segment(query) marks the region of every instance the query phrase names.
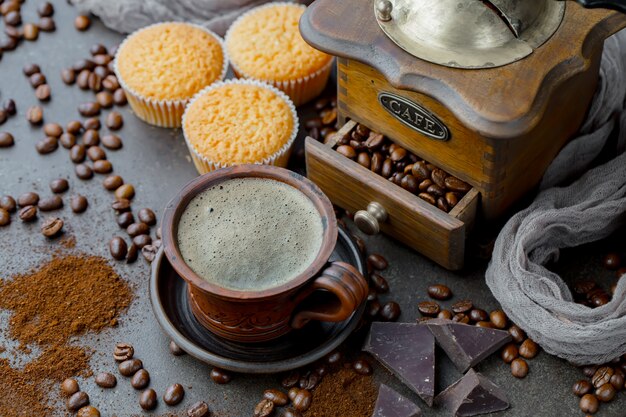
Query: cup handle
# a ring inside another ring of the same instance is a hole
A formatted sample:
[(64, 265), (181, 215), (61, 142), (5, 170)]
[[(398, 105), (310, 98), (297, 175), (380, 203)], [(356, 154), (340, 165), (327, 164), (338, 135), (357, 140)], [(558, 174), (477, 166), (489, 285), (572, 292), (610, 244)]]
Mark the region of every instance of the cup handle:
[(292, 329), (300, 329), (312, 320), (331, 322), (337, 322), (345, 320), (350, 317), (353, 313), (366, 299), (369, 291), (367, 281), (355, 267), (345, 262), (332, 262), (305, 290), (304, 300), (299, 304), (301, 309), (292, 317), (291, 324)]

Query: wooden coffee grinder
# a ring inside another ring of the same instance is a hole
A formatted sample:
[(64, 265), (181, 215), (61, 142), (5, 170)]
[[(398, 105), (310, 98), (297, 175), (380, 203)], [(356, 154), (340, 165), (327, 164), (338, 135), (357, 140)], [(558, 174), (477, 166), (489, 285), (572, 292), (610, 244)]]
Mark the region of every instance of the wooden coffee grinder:
[[(463, 267), (466, 236), (475, 219), (490, 221), (502, 216), (515, 202), (535, 189), (550, 162), (580, 127), (596, 89), (604, 40), (626, 26), (626, 17), (620, 12), (604, 9), (587, 9), (574, 1), (534, 0), (317, 0), (305, 12), (299, 26), (304, 39), (316, 48), (338, 57), (338, 116), (345, 132), (360, 123), (386, 136), (409, 151), (471, 185), (473, 189), (447, 214), (335, 151), (329, 146), (307, 137), (306, 154), (308, 176), (338, 205), (356, 214), (355, 221), (361, 230), (370, 233), (381, 231), (398, 239), (450, 270)], [(626, 11), (626, 1), (581, 1), (586, 7), (601, 6)]]

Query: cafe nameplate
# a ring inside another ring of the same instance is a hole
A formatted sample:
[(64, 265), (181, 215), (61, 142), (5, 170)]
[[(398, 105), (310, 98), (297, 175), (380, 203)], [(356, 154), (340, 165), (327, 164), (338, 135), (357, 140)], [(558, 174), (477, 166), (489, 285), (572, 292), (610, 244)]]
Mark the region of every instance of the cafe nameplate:
[(383, 92), (378, 95), (378, 99), (381, 105), (393, 116), (406, 125), (432, 139), (443, 141), (447, 141), (450, 135), (446, 126), (434, 115), (419, 105), (403, 97), (387, 92)]

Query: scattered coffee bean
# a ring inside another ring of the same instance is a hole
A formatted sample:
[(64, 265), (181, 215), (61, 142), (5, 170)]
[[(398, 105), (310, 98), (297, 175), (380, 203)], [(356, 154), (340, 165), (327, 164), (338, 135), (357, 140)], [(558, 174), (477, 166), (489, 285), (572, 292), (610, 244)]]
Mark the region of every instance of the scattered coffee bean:
[(83, 213), (88, 207), (88, 201), (86, 197), (82, 195), (78, 194), (77, 195), (73, 195), (70, 199), (70, 206), (71, 210), (75, 213)]
[(527, 363), (524, 359), (520, 358), (515, 358), (511, 363), (511, 372), (514, 377), (519, 378), (525, 378), (529, 372), (529, 368)]
[(168, 405), (173, 406), (179, 404), (183, 399), (185, 393), (182, 385), (177, 383), (170, 385), (168, 388), (167, 387), (163, 396), (163, 401)]
[(439, 304), (433, 301), (423, 301), (418, 304), (418, 310), (422, 315), (434, 317), (438, 315), (440, 311), (440, 307)]
[[(98, 131), (94, 129), (87, 128), (86, 124), (85, 127), (85, 131), (83, 134), (82, 139), (82, 143), (87, 147), (95, 147), (100, 143), (100, 139)], [(101, 159), (105, 159), (103, 158), (98, 158)]]
[(274, 409), (275, 405), (272, 401), (267, 399), (263, 399), (256, 405), (254, 410), (253, 417), (269, 417), (274, 413)]
[(450, 310), (445, 309), (443, 310), (442, 310), (437, 314), (437, 318), (445, 319), (450, 320), (452, 319), (454, 315)]
[(127, 212), (121, 213), (117, 218), (116, 220), (118, 225), (123, 228), (126, 229), (129, 225), (134, 223), (135, 222), (133, 214), (129, 211)]
[(43, 110), (40, 106), (34, 105), (36, 106), (31, 106), (27, 111), (26, 117), (29, 123), (33, 125), (37, 125), (42, 123), (43, 121)]
[(108, 372), (103, 372), (98, 374), (95, 378), (95, 382), (99, 387), (106, 388), (112, 388), (116, 386), (117, 384), (117, 378), (112, 374)]
[[(8, 118), (8, 114), (4, 109), (0, 109), (0, 125), (4, 124)], [(1, 45), (0, 47), (1, 49)]]
[(110, 161), (102, 159), (103, 160), (96, 160), (93, 165), (93, 169), (95, 173), (101, 174), (105, 174), (110, 173), (113, 169), (112, 163)]
[(489, 316), (487, 312), (486, 311), (481, 309), (474, 308), (469, 312), (469, 316), (470, 320), (474, 322), (487, 321), (489, 320)]
[(28, 23), (23, 26), (23, 38), (29, 41), (33, 41), (37, 39), (39, 34), (39, 29), (37, 25), (30, 23)]
[(128, 252), (126, 258), (126, 263), (128, 264), (132, 263), (136, 261), (138, 257), (138, 253), (139, 249), (138, 250), (137, 246), (133, 243), (132, 242), (128, 249)]
[(87, 150), (87, 156), (88, 156), (90, 160), (95, 161), (102, 160), (106, 159), (106, 154), (104, 150), (98, 146), (90, 146)]
[(123, 105), (127, 104), (127, 99), (125, 93), (122, 88), (118, 88), (118, 89), (114, 91), (113, 96), (114, 103), (119, 106), (123, 106)]
[(35, 94), (36, 98), (40, 101), (47, 101), (50, 99), (51, 95), (51, 89), (49, 85), (47, 84), (40, 84), (36, 89)]
[(295, 387), (298, 383), (300, 378), (300, 375), (298, 371), (292, 371), (283, 378), (281, 382), (282, 387), (287, 389)]
[(147, 410), (153, 410), (157, 405), (157, 396), (156, 392), (152, 389), (148, 389), (143, 391), (139, 399), (139, 403), (142, 409)]
[(301, 389), (313, 390), (321, 380), (320, 376), (314, 372), (307, 372), (300, 378), (298, 385)]
[(613, 400), (615, 396), (616, 391), (612, 384), (608, 383), (596, 388), (595, 395), (598, 400), (602, 402), (609, 402)]
[(83, 163), (75, 165), (75, 172), (78, 178), (81, 179), (85, 180), (90, 179), (93, 177), (93, 170), (87, 165)]
[(500, 310), (495, 310), (490, 313), (490, 319), (496, 328), (501, 329), (505, 329), (507, 325), (508, 319), (504, 311)]
[(38, 153), (43, 155), (48, 154), (55, 151), (58, 147), (58, 139), (53, 137), (47, 136), (36, 143), (35, 147)]
[(526, 335), (524, 331), (516, 325), (511, 325), (508, 330), (509, 333), (512, 337), (514, 342), (518, 343), (522, 343), (526, 338)]
[(210, 417), (211, 413), (209, 407), (207, 403), (203, 401), (199, 401), (190, 406), (187, 410), (187, 417)]
[(138, 370), (143, 368), (143, 364), (141, 360), (137, 359), (129, 359), (119, 363), (118, 368), (120, 374), (126, 377), (129, 377), (135, 374)]
[(10, 116), (15, 115), (17, 111), (16, 104), (14, 100), (9, 98), (4, 101), (2, 109), (6, 112), (6, 114)]
[[(213, 368), (210, 372), (210, 377), (215, 383), (220, 384), (225, 384), (229, 383), (231, 379), (231, 375), (226, 371), (222, 369), (218, 368)], [(295, 386), (295, 381), (294, 384)]]
[(122, 141), (120, 137), (114, 134), (107, 134), (109, 135), (105, 135), (101, 138), (102, 144), (102, 145), (109, 149), (114, 150), (120, 149), (123, 145)]
[(468, 313), (473, 308), (473, 304), (471, 300), (462, 300), (453, 304), (451, 308), (452, 311), (457, 314), (462, 313)]
[(44, 32), (53, 32), (56, 28), (56, 26), (54, 20), (50, 17), (43, 17), (39, 20), (38, 25), (39, 29)]
[(599, 366), (593, 365), (589, 365), (591, 366), (586, 366), (582, 367), (582, 371), (585, 376), (591, 378), (599, 368)]
[(112, 257), (117, 260), (122, 260), (126, 258), (127, 252), (127, 245), (123, 238), (116, 236), (111, 239), (109, 243), (109, 249)]
[(0, 207), (10, 213), (12, 213), (16, 211), (17, 204), (15, 200), (12, 196), (8, 195), (3, 195), (5, 196), (0, 197)]
[(118, 175), (111, 175), (109, 176), (108, 176), (104, 179), (103, 184), (104, 188), (110, 191), (112, 191), (118, 189), (124, 183), (122, 177)]
[(451, 298), (452, 294), (450, 288), (442, 284), (435, 284), (437, 285), (432, 285), (428, 287), (427, 292), (430, 297), (439, 300), (447, 300)]
[(132, 345), (127, 343), (117, 343), (114, 350), (113, 355), (115, 361), (120, 362), (126, 361), (132, 359), (134, 355), (134, 349)]
[(593, 414), (597, 412), (599, 407), (599, 403), (597, 398), (592, 394), (585, 394), (580, 400), (579, 407), (584, 413), (588, 413)]
[(75, 144), (77, 145), (73, 145), (70, 149), (70, 158), (72, 162), (76, 163), (80, 163), (84, 161), (86, 156), (86, 149), (84, 145), (80, 144)]
[(89, 405), (89, 397), (87, 393), (79, 391), (70, 396), (70, 397), (67, 401), (67, 407), (69, 411), (76, 411), (81, 408)]
[(0, 148), (4, 148), (13, 146), (14, 144), (14, 139), (13, 135), (7, 132), (0, 132)]
[[(93, 72), (89, 74), (89, 76), (87, 84), (89, 89), (95, 92), (99, 92), (102, 88), (102, 79), (97, 73)], [(98, 104), (100, 104), (99, 101)]]
[(287, 395), (281, 391), (273, 389), (268, 390), (264, 391), (263, 396), (264, 399), (271, 401), (274, 405), (278, 406), (282, 406), (286, 405), (289, 401), (289, 399)]
[(115, 190), (115, 195), (116, 199), (120, 200), (121, 199), (125, 199), (129, 200), (133, 198), (135, 194), (135, 192), (134, 188), (132, 184), (123, 184)]
[(130, 200), (126, 199), (118, 199), (112, 203), (111, 207), (119, 213), (125, 212), (129, 210), (130, 210), (131, 206)]
[(48, 17), (53, 15), (54, 13), (54, 9), (53, 5), (49, 2), (46, 1), (38, 5), (37, 12), (41, 17)]
[(46, 123), (43, 127), (43, 131), (46, 136), (48, 136), (58, 138), (63, 134), (63, 130), (62, 126), (57, 123)]
[(598, 388), (603, 385), (610, 382), (611, 377), (613, 376), (614, 372), (613, 368), (606, 366), (598, 368), (592, 377), (592, 383), (595, 388)]
[(50, 211), (57, 210), (63, 207), (63, 201), (60, 196), (54, 195), (55, 196), (48, 197), (41, 199), (38, 203), (38, 207), (40, 211), (45, 212)]
[(11, 26), (19, 26), (22, 22), (22, 20), (20, 12), (16, 10), (17, 11), (12, 11), (4, 15), (4, 21), (6, 25)]
[(399, 304), (393, 301), (389, 301), (383, 305), (380, 312), (380, 316), (383, 321), (388, 321), (388, 322), (397, 320), (401, 313), (401, 310)]
[(37, 88), (42, 85), (46, 84), (47, 80), (44, 74), (40, 72), (36, 72), (38, 73), (32, 74), (29, 78), (29, 82), (33, 88)]
[(149, 385), (150, 381), (150, 376), (149, 372), (144, 369), (140, 369), (131, 377), (131, 386), (136, 389), (143, 389)]
[(75, 71), (79, 71), (79, 72), (76, 79), (76, 83), (78, 87), (86, 91), (89, 87), (89, 78), (91, 74), (90, 70), (84, 69), (80, 70), (74, 69)]
[(19, 211), (18, 216), (22, 221), (27, 222), (33, 221), (37, 216), (37, 207), (33, 205), (29, 205), (24, 207)]
[(502, 360), (506, 363), (510, 363), (519, 356), (519, 352), (517, 347), (514, 343), (509, 343), (502, 349), (501, 356)]
[(83, 124), (79, 121), (73, 120), (75, 121), (70, 121), (66, 126), (66, 131), (71, 134), (76, 135), (80, 133), (83, 129)]
[(186, 352), (181, 348), (172, 340), (171, 340), (169, 345), (169, 349), (171, 353), (175, 356), (181, 356), (186, 354)]
[(615, 370), (615, 374), (611, 377), (610, 382), (614, 387), (615, 389), (619, 391), (623, 389), (624, 388), (625, 380), (624, 374), (622, 372), (618, 372), (618, 370)]
[(369, 318), (373, 320), (377, 318), (379, 314), (382, 307), (381, 303), (376, 299), (374, 299), (367, 302), (366, 314)]
[(386, 259), (381, 255), (379, 254), (372, 254), (367, 257), (367, 261), (374, 269), (379, 270), (379, 271), (384, 270), (388, 267), (388, 263)]
[(78, 15), (75, 19), (74, 24), (76, 29), (80, 31), (85, 31), (90, 27), (91, 23), (91, 21), (89, 17), (85, 15)]
[(143, 208), (139, 210), (138, 215), (138, 219), (149, 226), (152, 226), (156, 224), (156, 216), (154, 212), (150, 209), (148, 208)]
[(581, 397), (586, 394), (590, 392), (593, 388), (590, 382), (586, 380), (579, 380), (573, 385), (572, 390), (575, 395)]
[[(298, 411), (303, 412), (307, 410), (310, 406), (312, 401), (312, 397), (311, 392), (307, 390), (300, 389), (294, 388), (298, 390), (293, 397), (290, 396), (292, 402), (293, 408)], [(291, 394), (291, 389), (290, 392)]]
[(535, 342), (530, 339), (526, 339), (519, 348), (519, 352), (520, 356), (527, 359), (531, 359), (537, 356), (539, 352), (539, 346)]
[(22, 194), (18, 197), (17, 202), (18, 206), (23, 207), (31, 205), (37, 205), (39, 201), (40, 198), (38, 194), (34, 192), (27, 192)]
[(621, 261), (619, 255), (615, 253), (610, 253), (605, 256), (603, 263), (604, 263), (604, 267), (609, 270), (616, 270), (620, 267)]
[[(100, 114), (100, 105), (96, 102), (87, 102), (79, 105), (78, 110), (81, 115), (85, 117), (91, 117), (96, 116)], [(79, 76), (80, 78), (80, 73)]]
[(66, 68), (61, 71), (61, 78), (64, 83), (68, 85), (73, 85), (76, 80), (76, 71), (72, 68)]
[(137, 222), (128, 226), (126, 230), (129, 235), (130, 236), (134, 238), (136, 236), (149, 233), (149, 226), (146, 224), (142, 222)]
[(116, 111), (112, 111), (107, 115), (106, 120), (106, 126), (111, 130), (119, 130), (123, 125), (123, 119), (122, 115), (118, 112)]
[(36, 64), (32, 63), (30, 64), (26, 64), (23, 68), (23, 72), (25, 76), (29, 77), (33, 75), (33, 74), (40, 73), (41, 71), (40, 67)]
[(372, 367), (371, 366), (367, 361), (363, 359), (358, 359), (360, 360), (355, 361), (352, 366), (354, 371), (359, 374), (362, 375), (371, 375), (373, 371)]
[(58, 218), (49, 218), (44, 221), (41, 227), (41, 233), (46, 237), (50, 238), (54, 237), (60, 233), (64, 225), (63, 219)]
[(92, 406), (87, 406), (80, 408), (77, 413), (77, 417), (100, 417), (101, 415), (98, 409)]
[(495, 328), (491, 322), (487, 321), (480, 321), (476, 323), (476, 326), (479, 327), (491, 328)]
[(470, 321), (469, 317), (467, 314), (463, 313), (458, 313), (453, 316), (452, 321), (461, 323), (466, 324), (468, 324)]
[(66, 396), (70, 396), (78, 392), (79, 391), (79, 387), (78, 383), (75, 379), (71, 378), (68, 378), (63, 381), (61, 385), (61, 389), (62, 393)]

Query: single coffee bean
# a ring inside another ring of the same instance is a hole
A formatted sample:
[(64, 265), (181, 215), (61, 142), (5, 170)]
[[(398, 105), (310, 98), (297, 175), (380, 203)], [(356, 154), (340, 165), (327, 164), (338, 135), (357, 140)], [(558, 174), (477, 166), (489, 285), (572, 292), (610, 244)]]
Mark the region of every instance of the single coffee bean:
[(43, 127), (43, 131), (46, 136), (48, 136), (58, 138), (63, 134), (63, 130), (62, 126), (57, 123), (46, 123)]
[(207, 403), (203, 401), (199, 401), (190, 406), (187, 410), (187, 417), (210, 417), (211, 413), (209, 407)]
[(593, 387), (589, 381), (585, 380), (579, 380), (573, 385), (572, 390), (575, 395), (581, 397), (591, 391)]
[(118, 175), (109, 175), (104, 179), (103, 184), (104, 188), (110, 191), (116, 190), (118, 188), (124, 183), (122, 177)]
[(28, 23), (23, 26), (23, 38), (29, 41), (33, 41), (37, 39), (39, 34), (39, 30), (38, 26), (32, 23)]
[(38, 203), (38, 207), (40, 211), (45, 212), (50, 211), (57, 210), (63, 207), (63, 201), (60, 196), (55, 195), (55, 196), (48, 197), (41, 199)]
[(370, 265), (375, 269), (380, 271), (384, 270), (388, 267), (388, 263), (387, 261), (382, 255), (378, 254), (372, 254), (367, 257), (367, 261), (369, 265)]
[(117, 343), (114, 349), (113, 356), (115, 361), (120, 362), (126, 361), (132, 359), (134, 355), (134, 349), (132, 345), (127, 343)]
[(66, 396), (70, 396), (78, 392), (79, 391), (79, 387), (78, 383), (75, 379), (71, 378), (68, 378), (63, 381), (61, 385), (61, 389), (62, 393)]
[(369, 301), (368, 300), (365, 313), (369, 318), (373, 320), (377, 318), (379, 314), (382, 307), (381, 303), (376, 299), (374, 299)]
[(440, 307), (439, 304), (433, 301), (423, 301), (418, 304), (418, 310), (422, 315), (434, 317), (438, 315), (440, 311)]
[(357, 156), (357, 163), (368, 169), (370, 168), (371, 164), (371, 159), (370, 155), (366, 152), (360, 152)]
[(27, 222), (33, 221), (37, 216), (37, 207), (34, 205), (28, 205), (24, 207), (19, 211), (18, 216), (22, 221)]
[(171, 353), (175, 356), (181, 356), (186, 354), (186, 352), (181, 348), (172, 340), (171, 340), (169, 344), (169, 349)]
[[(89, 75), (89, 76), (87, 84), (89, 89), (95, 92), (99, 92), (102, 88), (102, 79), (97, 73), (93, 72)], [(100, 104), (99, 101), (98, 104)]]
[(459, 199), (456, 193), (452, 192), (446, 192), (445, 196), (445, 200), (449, 207), (451, 208), (455, 207), (458, 203)]
[(281, 391), (273, 389), (270, 389), (263, 392), (263, 398), (268, 400), (272, 402), (277, 406), (283, 406), (285, 405), (290, 401), (287, 395)]
[(100, 114), (100, 105), (96, 102), (87, 102), (79, 105), (78, 110), (81, 115), (85, 117), (91, 117), (96, 116)]
[(139, 403), (142, 409), (147, 410), (153, 410), (157, 405), (157, 396), (156, 392), (152, 389), (148, 389), (143, 391), (139, 399)]
[(439, 300), (446, 300), (452, 298), (452, 293), (449, 287), (442, 284), (435, 284), (437, 285), (432, 285), (428, 287), (427, 292), (430, 297)]
[(142, 389), (148, 386), (150, 382), (150, 377), (149, 372), (144, 369), (140, 369), (131, 377), (131, 386), (136, 389)]
[(73, 195), (70, 199), (70, 206), (71, 210), (75, 213), (83, 213), (88, 207), (88, 201), (86, 197), (82, 195), (78, 194), (77, 195)]
[(177, 383), (170, 385), (168, 388), (167, 387), (163, 396), (163, 401), (168, 405), (173, 406), (179, 404), (183, 399), (185, 393), (182, 385)]
[(354, 159), (356, 156), (356, 152), (354, 148), (348, 145), (341, 145), (337, 147), (336, 151), (342, 155), (350, 159)]
[(23, 207), (31, 205), (37, 205), (39, 201), (40, 198), (38, 194), (34, 192), (27, 192), (22, 194), (18, 197), (17, 202), (18, 206)]
[(125, 93), (122, 88), (119, 88), (114, 91), (113, 96), (114, 103), (119, 106), (123, 106), (123, 105), (127, 104), (127, 99)]
[(614, 387), (617, 391), (621, 391), (624, 388), (625, 380), (624, 374), (618, 369), (616, 369), (614, 375), (611, 377), (610, 382)]
[(68, 85), (73, 85), (76, 80), (76, 71), (72, 68), (66, 68), (61, 71), (61, 78), (64, 83)]
[(467, 313), (473, 308), (473, 304), (471, 300), (462, 300), (453, 304), (451, 308), (454, 313)]
[(104, 135), (101, 139), (102, 145), (109, 149), (114, 150), (120, 149), (123, 145), (122, 141), (120, 137), (114, 134), (107, 134), (109, 135)]
[(14, 144), (14, 139), (13, 135), (7, 132), (0, 132), (0, 148), (4, 148), (13, 146)]
[(293, 371), (288, 374), (282, 379), (281, 384), (283, 388), (287, 389), (295, 387), (298, 383), (300, 378), (300, 375), (298, 371)]
[(35, 147), (38, 153), (42, 154), (48, 154), (55, 151), (58, 147), (58, 139), (56, 138), (47, 136), (36, 143)]
[(434, 184), (443, 189), (447, 188), (446, 187), (445, 179), (447, 178), (447, 174), (442, 170), (438, 168), (436, 168), (432, 170), (431, 175), (430, 177)]
[(394, 301), (391, 301), (384, 304), (381, 309), (380, 314), (382, 321), (389, 321), (387, 322), (395, 321), (400, 316), (401, 312), (400, 306)]
[(52, 32), (56, 29), (56, 25), (54, 21), (51, 17), (42, 17), (39, 21), (37, 25), (41, 31), (46, 32)]
[(301, 389), (305, 389), (310, 390), (314, 389), (321, 380), (320, 376), (313, 372), (307, 371), (300, 379), (297, 386)]
[(66, 126), (66, 131), (71, 134), (76, 135), (80, 133), (83, 129), (83, 124), (79, 121), (73, 120), (75, 121), (70, 121)]
[(133, 236), (132, 242), (136, 245), (138, 249), (142, 249), (145, 246), (149, 245), (153, 242), (152, 241), (151, 237), (147, 234), (141, 234), (134, 237)]
[(473, 308), (469, 313), (469, 316), (470, 320), (474, 322), (487, 321), (489, 320), (489, 316), (487, 312), (485, 310)]
[(599, 366), (593, 365), (589, 365), (591, 366), (586, 366), (582, 367), (582, 371), (585, 376), (589, 378), (591, 378), (599, 368)]
[(436, 205), (437, 201), (435, 197), (432, 195), (428, 193), (423, 192), (418, 194), (418, 197), (423, 200), (432, 205)]
[[(90, 129), (96, 131), (98, 131), (101, 127), (101, 123), (98, 117), (91, 117), (93, 118), (89, 118), (84, 121), (84, 128), (86, 129)], [(97, 146), (97, 143), (93, 144)]]
[(510, 363), (514, 360), (519, 356), (519, 352), (517, 347), (514, 343), (509, 343), (503, 348), (501, 352), (501, 356), (502, 360), (506, 363)]
[(40, 86), (46, 84), (47, 80), (44, 74), (40, 72), (33, 74), (29, 77), (29, 82), (34, 89), (35, 87), (35, 89)]
[(398, 162), (402, 160), (407, 156), (407, 152), (404, 148), (398, 147), (396, 147), (392, 153), (390, 155), (391, 160), (394, 162)]
[(49, 218), (45, 220), (40, 229), (42, 234), (46, 237), (50, 238), (54, 237), (60, 233), (64, 225), (63, 219), (58, 218)]
[(95, 382), (99, 387), (106, 388), (112, 388), (116, 386), (117, 384), (117, 378), (112, 374), (108, 372), (103, 372), (98, 374), (95, 378)]
[(134, 262), (137, 260), (138, 256), (139, 248), (138, 250), (137, 246), (133, 243), (132, 242), (128, 249), (128, 252), (126, 258), (126, 263), (129, 264)]
[(36, 106), (31, 106), (27, 111), (26, 117), (28, 122), (33, 125), (37, 125), (42, 123), (43, 121), (43, 110), (40, 106), (34, 105)]
[(231, 379), (231, 375), (226, 371), (222, 369), (218, 368), (213, 368), (210, 372), (210, 377), (213, 381), (214, 382), (218, 384), (225, 384), (229, 383)]
[(104, 160), (96, 160), (93, 165), (93, 169), (95, 173), (101, 174), (105, 174), (110, 173), (113, 169), (112, 163), (110, 161), (106, 160), (102, 159)]
[(49, 2), (46, 1), (38, 5), (37, 12), (41, 17), (48, 17), (53, 15), (54, 13), (54, 9), (53, 5)]
[(134, 188), (132, 184), (123, 184), (115, 190), (115, 195), (116, 199), (120, 200), (121, 199), (125, 199), (129, 200), (133, 198), (135, 194), (135, 192)]
[[(97, 146), (100, 142), (100, 139), (98, 131), (94, 129), (90, 129), (85, 126), (86, 129), (82, 137), (82, 143), (87, 147), (93, 147)], [(99, 158), (102, 159), (104, 158)]]
[(134, 238), (135, 237), (142, 234), (146, 234), (149, 233), (149, 226), (146, 224), (142, 222), (137, 222), (128, 226), (126, 230), (129, 235)]
[(118, 368), (120, 374), (126, 377), (129, 377), (135, 374), (138, 370), (143, 368), (143, 364), (141, 360), (137, 359), (129, 359), (119, 363)]
[(526, 338), (526, 335), (524, 331), (516, 325), (513, 324), (508, 330), (509, 333), (512, 337), (514, 342), (519, 343), (523, 342)]
[(78, 70), (79, 72), (76, 78), (76, 83), (81, 89), (86, 90), (89, 88), (89, 78), (91, 74), (90, 70), (85, 69), (81, 69), (83, 70)]
[(84, 161), (86, 154), (86, 150), (85, 146), (81, 144), (76, 144), (78, 145), (73, 145), (70, 149), (70, 158), (72, 162), (76, 163), (80, 163)]
[(609, 270), (616, 270), (620, 267), (621, 261), (619, 255), (615, 253), (610, 253), (605, 256), (603, 263), (604, 263), (604, 267)]
[(385, 293), (389, 291), (389, 287), (388, 283), (386, 279), (380, 275), (376, 273), (372, 273), (370, 276), (372, 287), (377, 293)]
[(110, 74), (105, 77), (103, 81), (103, 87), (110, 92), (115, 92), (119, 90), (120, 89), (120, 85), (118, 80), (116, 76), (112, 74)]
[(373, 370), (369, 362), (363, 359), (358, 359), (360, 360), (355, 361), (352, 366), (354, 371), (359, 374), (362, 375), (371, 375), (373, 371)]
[(114, 102), (113, 100), (113, 96), (110, 92), (106, 91), (101, 91), (96, 94), (96, 100), (101, 107), (107, 109), (113, 106)]
[(75, 28), (80, 31), (84, 31), (88, 29), (91, 25), (91, 21), (89, 17), (85, 15), (78, 15), (75, 19), (74, 24)]
[(67, 180), (62, 178), (52, 180), (49, 185), (52, 192), (57, 193), (62, 193), (68, 190), (69, 188), (69, 184)]
[(591, 382), (596, 389), (603, 385), (610, 382), (611, 377), (615, 374), (613, 368), (607, 366), (603, 366), (598, 368), (594, 374), (593, 374)]
[(385, 178), (388, 178), (392, 176), (394, 170), (393, 161), (390, 159), (385, 159), (383, 163), (379, 174)]
[(36, 98), (40, 101), (47, 101), (50, 99), (51, 95), (51, 89), (49, 85), (47, 84), (40, 84), (36, 89), (35, 94)]
[(585, 394), (580, 400), (579, 407), (584, 413), (588, 413), (593, 414), (597, 412), (599, 407), (599, 403), (597, 398), (592, 394)]
[(154, 212), (150, 209), (148, 208), (142, 208), (138, 213), (138, 217), (141, 222), (145, 223), (150, 226), (152, 226), (156, 224), (156, 216)]
[(8, 195), (3, 195), (5, 196), (0, 197), (0, 207), (10, 213), (12, 213), (16, 211), (17, 204), (15, 200), (12, 196)]
[(123, 119), (122, 115), (118, 112), (116, 111), (112, 111), (107, 115), (106, 120), (106, 126), (111, 130), (119, 130), (123, 125)]
[(464, 193), (468, 192), (471, 188), (470, 185), (457, 178), (453, 176), (447, 176), (444, 181), (446, 189), (453, 191)]
[(312, 401), (312, 397), (311, 392), (307, 390), (299, 389), (293, 398), (291, 399), (292, 401), (293, 408), (298, 411), (303, 412), (307, 410), (310, 406)]
[(595, 391), (595, 395), (598, 400), (602, 402), (608, 402), (612, 401), (615, 397), (616, 391), (612, 384), (608, 383), (598, 387)]
[(75, 172), (78, 178), (81, 179), (85, 180), (90, 179), (93, 177), (93, 170), (87, 165), (83, 163), (75, 165)]
[[(21, 28), (6, 25), (4, 31), (6, 35), (10, 38), (12, 38), (11, 42), (16, 41), (14, 42), (19, 42), (23, 37), (24, 39), (24, 30)], [(3, 43), (10, 41), (8, 40), (3, 40)], [(11, 50), (10, 46), (7, 50)]]
[(476, 323), (476, 326), (479, 327), (491, 328), (495, 328), (491, 322), (487, 321), (480, 321)]
[(79, 391), (71, 395), (66, 404), (69, 411), (76, 411), (81, 408), (89, 405), (89, 398), (88, 394), (82, 391)]
[(110, 62), (111, 62), (113, 58), (109, 55), (106, 53), (101, 53), (103, 54), (99, 54), (93, 55), (93, 60), (98, 66), (102, 66), (106, 65)]
[[(0, 109), (0, 125), (4, 124), (8, 118), (9, 116), (7, 112), (3, 109)], [(0, 47), (1, 49), (1, 45)]]
[(135, 222), (133, 214), (129, 211), (127, 212), (121, 213), (117, 218), (116, 220), (119, 226), (125, 229), (129, 226)]
[(127, 245), (123, 238), (116, 236), (111, 239), (109, 243), (109, 247), (110, 251), (112, 257), (117, 260), (122, 260), (126, 258), (127, 252)]
[(450, 320), (452, 319), (454, 314), (449, 310), (445, 309), (443, 309), (438, 313), (436, 317), (438, 318)]
[(457, 313), (453, 316), (452, 321), (461, 323), (466, 324), (468, 324), (470, 321), (469, 317), (467, 314), (463, 313)]
[(526, 339), (519, 348), (519, 352), (520, 356), (527, 359), (531, 359), (537, 356), (539, 352), (539, 346), (535, 342), (530, 339)]
[(254, 410), (253, 417), (269, 417), (274, 413), (274, 409), (275, 405), (272, 401), (267, 399), (263, 399), (256, 405)]
[(511, 363), (511, 372), (513, 376), (520, 379), (526, 377), (529, 371), (529, 368), (527, 363), (524, 359), (520, 358), (515, 358)]
[(4, 21), (6, 25), (11, 26), (19, 26), (22, 22), (22, 20), (21, 15), (19, 11), (12, 11), (4, 15)]
[(87, 150), (87, 156), (88, 156), (90, 160), (95, 161), (102, 160), (106, 159), (106, 154), (104, 150), (98, 146), (90, 146)]
[(130, 210), (131, 206), (130, 200), (126, 199), (118, 199), (112, 203), (111, 207), (119, 213), (125, 212)]
[(101, 415), (98, 409), (92, 406), (87, 406), (80, 408), (77, 413), (77, 417), (100, 417)]
[(496, 328), (500, 329), (504, 329), (507, 327), (508, 319), (504, 311), (500, 310), (495, 310), (490, 313), (490, 319)]
[(29, 77), (33, 75), (34, 74), (42, 72), (39, 66), (39, 65), (32, 63), (30, 64), (26, 64), (23, 68), (23, 72), (25, 76)]

